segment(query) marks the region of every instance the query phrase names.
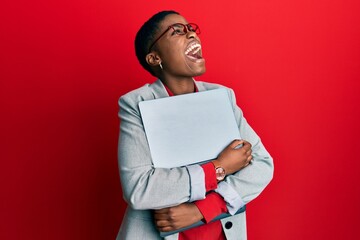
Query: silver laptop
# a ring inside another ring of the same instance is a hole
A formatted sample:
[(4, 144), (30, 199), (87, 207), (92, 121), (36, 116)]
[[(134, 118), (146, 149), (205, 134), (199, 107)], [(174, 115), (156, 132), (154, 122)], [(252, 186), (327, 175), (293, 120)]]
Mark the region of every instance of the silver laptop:
[(227, 90), (225, 89), (212, 90), (170, 97), (140, 102), (139, 106), (149, 146), (154, 167), (159, 168), (169, 168), (183, 166), (208, 161), (216, 158), (221, 151), (230, 143), (235, 139), (240, 139), (240, 135), (234, 115)]

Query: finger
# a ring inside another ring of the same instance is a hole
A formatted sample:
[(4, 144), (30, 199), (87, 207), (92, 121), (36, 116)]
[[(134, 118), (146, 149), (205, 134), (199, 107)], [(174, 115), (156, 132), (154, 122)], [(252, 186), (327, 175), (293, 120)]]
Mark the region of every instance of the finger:
[(248, 141), (244, 140), (244, 141), (246, 144), (250, 144), (251, 147), (253, 145)]
[(241, 149), (245, 150), (246, 152), (250, 150), (251, 148), (251, 144), (248, 142), (244, 141), (243, 146)]
[(250, 148), (246, 153), (247, 156), (250, 156), (252, 153), (252, 149)]
[(232, 148), (236, 148), (238, 145), (243, 144), (244, 141), (243, 140), (235, 139), (237, 140), (233, 140), (230, 144), (229, 147)]
[(169, 227), (170, 225), (170, 223), (168, 221), (164, 220), (157, 220), (159, 221), (155, 221), (156, 226), (159, 228)]
[(154, 210), (154, 213), (165, 213), (169, 212), (169, 208), (164, 208), (162, 209)]
[(244, 141), (244, 145), (249, 146), (251, 149), (252, 144), (251, 146), (251, 143), (245, 140)]
[(154, 219), (157, 220), (168, 220), (169, 218), (168, 214), (161, 213), (158, 213), (154, 214)]
[(158, 226), (158, 230), (162, 232), (167, 232), (175, 230), (174, 228), (170, 226), (165, 226), (167, 227), (161, 227), (159, 228)]

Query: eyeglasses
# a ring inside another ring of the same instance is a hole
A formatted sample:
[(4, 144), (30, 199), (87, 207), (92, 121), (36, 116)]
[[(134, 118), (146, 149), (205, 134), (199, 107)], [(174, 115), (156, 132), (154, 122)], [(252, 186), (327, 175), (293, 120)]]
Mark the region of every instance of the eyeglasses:
[(152, 48), (159, 39), (163, 36), (171, 29), (172, 29), (175, 31), (171, 34), (174, 35), (185, 35), (188, 31), (191, 32), (195, 32), (196, 34), (200, 34), (200, 29), (197, 24), (193, 23), (184, 24), (180, 23), (176, 23), (171, 25), (170, 26), (150, 45), (148, 53), (149, 52), (150, 52)]

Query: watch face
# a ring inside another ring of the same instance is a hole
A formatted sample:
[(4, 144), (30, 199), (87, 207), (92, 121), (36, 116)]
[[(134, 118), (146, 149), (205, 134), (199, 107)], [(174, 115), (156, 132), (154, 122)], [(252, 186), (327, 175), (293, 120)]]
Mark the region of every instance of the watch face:
[(216, 177), (218, 181), (222, 181), (225, 177), (225, 171), (222, 167), (218, 167), (217, 169), (216, 167)]

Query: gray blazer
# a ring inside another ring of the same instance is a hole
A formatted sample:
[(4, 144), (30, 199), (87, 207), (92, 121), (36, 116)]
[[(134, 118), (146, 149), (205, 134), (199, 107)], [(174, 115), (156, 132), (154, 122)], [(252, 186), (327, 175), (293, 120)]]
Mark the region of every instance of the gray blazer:
[[(191, 189), (189, 175), (186, 167), (182, 167), (170, 169), (154, 168), (152, 162), (147, 141), (142, 123), (138, 105), (139, 101), (168, 97), (167, 91), (161, 81), (157, 80), (152, 84), (148, 84), (126, 94), (119, 99), (120, 132), (118, 154), (120, 175), (124, 200), (129, 203), (116, 240), (157, 240), (162, 239), (153, 222), (151, 209), (159, 209), (177, 205), (189, 201)], [(252, 144), (253, 163), (235, 174), (227, 176), (225, 180), (241, 197), (243, 201), (247, 203), (257, 197), (272, 179), (273, 173), (273, 160), (264, 147), (260, 139), (244, 118), (241, 109), (237, 106), (233, 90), (227, 88), (241, 136)], [(228, 240), (237, 239), (246, 239), (246, 218), (245, 212), (221, 220), (224, 232)], [(198, 90), (203, 91), (225, 87), (215, 84), (195, 81)], [(173, 234), (165, 239), (177, 239), (179, 235)]]

